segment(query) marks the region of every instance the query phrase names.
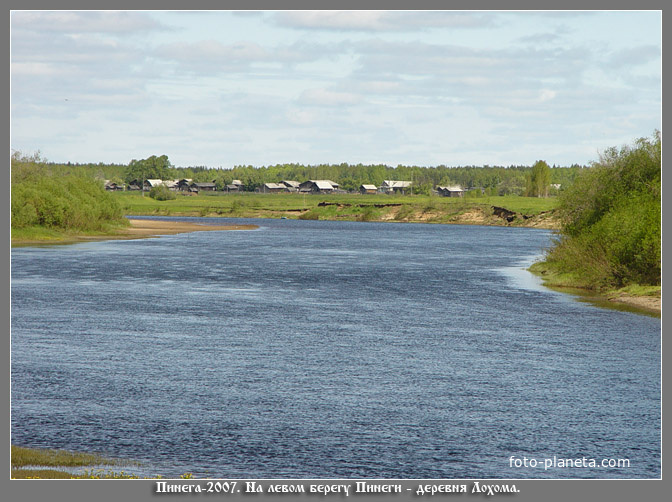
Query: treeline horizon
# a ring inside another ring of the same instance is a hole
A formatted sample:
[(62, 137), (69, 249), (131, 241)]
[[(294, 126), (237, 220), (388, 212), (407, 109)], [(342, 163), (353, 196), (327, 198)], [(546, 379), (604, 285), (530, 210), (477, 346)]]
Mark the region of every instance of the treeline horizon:
[[(384, 180), (396, 180), (413, 181), (414, 193), (427, 193), (435, 187), (458, 185), (465, 189), (478, 188), (497, 190), (500, 195), (524, 195), (526, 191), (526, 182), (534, 166), (525, 165), (495, 166), (486, 165), (446, 166), (413, 166), (399, 165), (394, 167), (383, 164), (323, 164), (309, 165), (297, 163), (276, 164), (267, 166), (239, 165), (230, 168), (198, 166), (178, 167), (171, 165), (166, 155), (140, 160), (133, 160), (127, 164), (83, 163), (48, 163), (66, 170), (71, 169), (76, 170), (81, 169), (97, 178), (126, 183), (141, 178), (179, 179), (188, 178), (198, 182), (215, 182), (219, 190), (236, 179), (241, 181), (245, 190), (252, 191), (264, 184), (290, 180), (303, 181), (311, 179), (327, 179), (336, 182), (345, 190), (357, 190), (361, 184), (381, 185)], [(568, 166), (554, 165), (550, 166), (550, 183), (561, 185), (563, 189), (571, 185), (578, 174), (590, 166), (575, 164)], [(144, 172), (138, 167), (143, 161), (165, 159), (165, 166), (155, 170), (157, 162), (152, 162), (152, 168)]]

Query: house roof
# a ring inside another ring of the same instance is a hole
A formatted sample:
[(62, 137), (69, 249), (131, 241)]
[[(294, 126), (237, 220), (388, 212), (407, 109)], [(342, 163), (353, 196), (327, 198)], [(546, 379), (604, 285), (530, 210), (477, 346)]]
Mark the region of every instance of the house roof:
[(459, 186), (438, 186), (437, 188), (438, 190), (451, 191), (465, 191)]
[(157, 186), (164, 183), (163, 180), (159, 179), (146, 179), (147, 183), (151, 185), (152, 187)]
[(407, 188), (411, 186), (413, 182), (409, 181), (389, 180), (384, 180), (383, 185), (384, 185), (390, 188)]
[(196, 182), (191, 184), (193, 185), (191, 186), (202, 187), (212, 187), (216, 186), (216, 184), (211, 182)]
[(300, 182), (291, 180), (283, 180), (282, 183), (290, 187), (297, 188), (300, 186)]
[(264, 187), (271, 189), (282, 189), (286, 188), (285, 185), (274, 183), (266, 183), (265, 182)]
[(363, 184), (362, 183), (361, 188), (363, 188), (366, 190), (377, 190), (377, 188), (375, 185), (369, 184)]
[(314, 185), (321, 190), (332, 190), (335, 188), (331, 182), (326, 180), (313, 180)]

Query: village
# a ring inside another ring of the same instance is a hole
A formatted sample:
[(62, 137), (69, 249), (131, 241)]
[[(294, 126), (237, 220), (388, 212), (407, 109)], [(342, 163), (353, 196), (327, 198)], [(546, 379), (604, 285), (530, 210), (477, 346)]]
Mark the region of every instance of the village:
[[(186, 195), (204, 192), (216, 192), (237, 193), (245, 191), (241, 180), (234, 180), (219, 191), (215, 182), (195, 182), (191, 179), (185, 179), (163, 180), (159, 179), (133, 180), (127, 185), (115, 183), (105, 179), (104, 186), (107, 191), (149, 191), (153, 188), (163, 185), (171, 191), (178, 192)], [(277, 183), (264, 183), (253, 191), (257, 193), (287, 193), (310, 194), (323, 194), (352, 193), (341, 189), (339, 184), (330, 180), (309, 180), (302, 182), (291, 180), (284, 180)], [(364, 194), (380, 194), (413, 195), (413, 181), (385, 180), (380, 186), (369, 184), (361, 184), (357, 193)], [(437, 186), (434, 191), (436, 195), (447, 197), (462, 197), (466, 191), (459, 186)], [(484, 190), (481, 188), (471, 188), (470, 190)]]

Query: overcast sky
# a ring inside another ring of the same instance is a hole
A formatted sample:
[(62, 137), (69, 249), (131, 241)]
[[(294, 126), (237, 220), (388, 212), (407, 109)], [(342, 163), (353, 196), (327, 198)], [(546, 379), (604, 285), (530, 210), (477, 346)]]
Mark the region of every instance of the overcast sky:
[(530, 165), (540, 159), (557, 165), (588, 164), (606, 148), (628, 144), (661, 128), (661, 11), (621, 12), (312, 11), (196, 12), (129, 11), (123, 12), (15, 11), (11, 13), (11, 147), (24, 153), (39, 151), (50, 161), (122, 163), (164, 153), (175, 166), (225, 167), (287, 163), (383, 163), (389, 165)]

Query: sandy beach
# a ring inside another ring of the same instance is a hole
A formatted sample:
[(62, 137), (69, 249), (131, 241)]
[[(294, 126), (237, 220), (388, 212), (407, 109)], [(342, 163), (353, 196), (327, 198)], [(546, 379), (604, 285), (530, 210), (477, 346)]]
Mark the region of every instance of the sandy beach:
[(129, 228), (121, 230), (116, 238), (122, 238), (127, 237), (131, 238), (138, 237), (145, 237), (202, 231), (248, 230), (257, 229), (258, 225), (208, 225), (188, 222), (157, 220), (133, 219), (129, 219), (131, 225)]
[(62, 234), (54, 239), (12, 239), (12, 246), (31, 246), (71, 244), (81, 242), (109, 240), (118, 240), (148, 238), (165, 235), (202, 231), (252, 230), (257, 229), (258, 225), (209, 225), (190, 222), (159, 220), (129, 219), (130, 226), (118, 229), (111, 232), (91, 235), (81, 234)]
[(645, 296), (634, 296), (622, 294), (622, 295), (608, 299), (612, 302), (625, 304), (653, 312), (661, 313), (662, 305), (662, 301), (661, 297)]

